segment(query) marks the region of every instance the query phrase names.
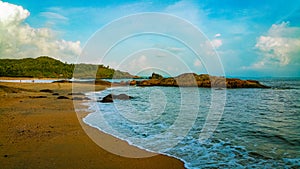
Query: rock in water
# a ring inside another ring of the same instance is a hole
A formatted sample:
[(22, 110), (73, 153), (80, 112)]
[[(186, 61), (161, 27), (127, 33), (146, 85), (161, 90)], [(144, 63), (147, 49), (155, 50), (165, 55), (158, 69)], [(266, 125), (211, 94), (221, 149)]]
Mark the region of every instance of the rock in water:
[(103, 100), (99, 101), (103, 103), (108, 103), (113, 102), (112, 94), (110, 94), (108, 95), (101, 99)]
[(259, 83), (258, 81), (252, 80), (244, 80), (233, 78), (228, 78), (215, 76), (211, 76), (207, 74), (202, 74), (198, 75), (194, 73), (185, 73), (180, 75), (176, 77), (172, 77), (164, 78), (161, 75), (153, 73), (149, 80), (145, 80), (133, 83), (132, 85), (134, 84), (138, 86), (163, 86), (184, 87), (194, 87), (215, 88), (271, 88), (269, 87)]
[(105, 103), (109, 103), (113, 102), (114, 99), (124, 100), (128, 100), (134, 98), (131, 96), (129, 96), (125, 94), (114, 95), (112, 94), (108, 94), (107, 96), (103, 97), (101, 101), (99, 102)]
[(132, 80), (132, 82), (131, 80), (129, 84), (132, 86), (135, 86), (137, 84), (136, 80)]
[(129, 96), (125, 94), (121, 94), (119, 95), (113, 95), (113, 99), (126, 100), (132, 99), (134, 97), (130, 96)]
[(157, 74), (153, 72), (151, 77), (149, 78), (152, 79), (163, 79), (163, 76), (159, 74)]

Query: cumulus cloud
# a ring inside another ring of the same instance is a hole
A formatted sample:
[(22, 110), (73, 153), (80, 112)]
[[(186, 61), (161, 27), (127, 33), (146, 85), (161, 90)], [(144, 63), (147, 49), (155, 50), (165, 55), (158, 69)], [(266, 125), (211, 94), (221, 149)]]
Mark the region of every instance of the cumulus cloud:
[(257, 39), (257, 42), (255, 46), (259, 50), (262, 57), (261, 60), (253, 65), (256, 68), (261, 68), (267, 66), (277, 65), (282, 66), (286, 66), (292, 63), (295, 64), (300, 53), (300, 27), (290, 27), (288, 22), (283, 22), (279, 24), (273, 24), (268, 31), (267, 35), (261, 36)]
[(26, 19), (30, 14), (28, 10), (24, 9), (20, 6), (13, 5), (5, 2), (0, 1), (0, 23), (5, 26), (10, 24), (14, 22), (17, 23), (19, 23)]
[(0, 1), (0, 58), (14, 58), (37, 57), (43, 55), (54, 57), (63, 61), (73, 62), (75, 61), (75, 57), (79, 55), (81, 51), (80, 43), (78, 40), (77, 42), (62, 40), (58, 40), (56, 33), (52, 30), (48, 28), (34, 28), (25, 22), (26, 18), (29, 18), (30, 12), (21, 6), (19, 6), (5, 2)]

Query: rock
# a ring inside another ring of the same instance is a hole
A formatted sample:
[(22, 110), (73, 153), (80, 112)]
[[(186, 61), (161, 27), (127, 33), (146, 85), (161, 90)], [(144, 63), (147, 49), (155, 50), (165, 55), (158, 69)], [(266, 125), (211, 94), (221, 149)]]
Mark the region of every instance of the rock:
[(86, 94), (82, 93), (68, 93), (68, 95), (79, 95), (84, 96)]
[(113, 102), (114, 99), (124, 100), (128, 100), (134, 98), (131, 96), (129, 96), (125, 94), (114, 95), (112, 94), (108, 94), (107, 96), (103, 97), (101, 101), (100, 102), (104, 103), (108, 103)]
[(130, 96), (129, 96), (125, 94), (120, 94), (118, 95), (113, 95), (113, 99), (126, 100), (132, 99), (134, 97)]
[(159, 74), (157, 74), (153, 72), (151, 77), (149, 78), (152, 79), (163, 79), (163, 76)]
[(161, 86), (178, 86), (177, 81), (173, 78), (163, 78), (165, 79), (161, 79)]
[(47, 96), (29, 96), (29, 98), (47, 98)]
[(270, 87), (261, 84), (257, 81), (251, 80), (243, 80), (231, 78), (227, 78), (229, 79), (226, 79), (226, 87), (229, 88), (268, 88)]
[(182, 74), (176, 77), (175, 78), (175, 79), (178, 84), (178, 86), (189, 87), (197, 87), (198, 85), (197, 80), (196, 82), (197, 78), (198, 75), (194, 73), (184, 73), (186, 74)]
[(138, 82), (135, 82), (137, 86), (172, 86), (176, 87), (180, 86), (181, 87), (194, 87), (215, 88), (271, 88), (269, 87), (261, 84), (257, 81), (253, 80), (244, 80), (233, 78), (228, 78), (215, 76), (211, 76), (207, 74), (204, 74), (198, 75), (194, 73), (185, 73), (173, 78), (172, 77), (168, 78), (164, 78), (160, 75), (153, 73), (151, 79)]
[(140, 79), (141, 77), (135, 75), (134, 77), (133, 75), (133, 79)]
[(110, 94), (108, 95), (101, 99), (103, 100), (99, 101), (103, 103), (108, 103), (113, 102), (112, 94)]
[(151, 79), (150, 80), (146, 80), (139, 82), (144, 86), (159, 86), (161, 82), (161, 79)]
[(76, 100), (80, 101), (87, 100), (92, 100), (90, 98), (86, 97), (73, 97), (72, 100)]
[(132, 80), (132, 82), (131, 80), (129, 84), (132, 86), (135, 86), (137, 84), (136, 80)]
[(68, 97), (64, 96), (61, 96), (57, 97), (57, 99), (70, 99)]
[(44, 89), (40, 90), (40, 92), (53, 93), (53, 91), (49, 89)]
[(60, 80), (52, 82), (53, 83), (72, 83), (72, 81), (66, 80)]

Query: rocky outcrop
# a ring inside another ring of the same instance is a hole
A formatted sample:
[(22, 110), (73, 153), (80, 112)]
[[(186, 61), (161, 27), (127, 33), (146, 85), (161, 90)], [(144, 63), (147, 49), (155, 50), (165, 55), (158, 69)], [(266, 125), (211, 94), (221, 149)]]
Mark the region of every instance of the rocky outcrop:
[(192, 87), (217, 88), (269, 88), (269, 87), (261, 84), (257, 81), (253, 80), (244, 80), (233, 78), (227, 78), (215, 76), (211, 76), (207, 74), (202, 74), (198, 75), (194, 73), (188, 73), (182, 74), (176, 77), (164, 78), (160, 75), (153, 73), (151, 79), (147, 80), (130, 82), (130, 85), (145, 86), (161, 86)]
[(251, 80), (244, 80), (229, 78), (231, 79), (226, 79), (226, 84), (227, 88), (270, 88), (270, 87), (260, 84), (259, 81)]
[(152, 72), (152, 76), (148, 78), (151, 79), (163, 79), (163, 76), (159, 74), (153, 73)]
[(108, 94), (108, 95), (102, 98), (103, 99), (99, 101), (103, 103), (107, 103), (114, 102), (112, 101), (116, 99), (121, 100), (128, 100), (134, 98), (131, 96), (129, 96), (125, 94), (113, 95), (115, 94)]
[(132, 82), (131, 80), (129, 84), (132, 86), (136, 85), (137, 84), (136, 80), (132, 80)]

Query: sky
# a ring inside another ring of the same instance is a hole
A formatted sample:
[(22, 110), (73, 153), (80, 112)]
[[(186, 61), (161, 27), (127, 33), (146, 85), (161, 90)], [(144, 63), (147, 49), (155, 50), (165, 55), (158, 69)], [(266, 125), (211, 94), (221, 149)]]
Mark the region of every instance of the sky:
[[(46, 0), (42, 1), (34, 0), (27, 1), (21, 0), (0, 0), (0, 58), (18, 58), (36, 57), (44, 55), (50, 56), (65, 62), (75, 63), (82, 62), (107, 65), (111, 67), (127, 71), (133, 74), (146, 74), (152, 71), (159, 71), (165, 74), (176, 75), (186, 72), (207, 73), (218, 74), (218, 70), (223, 70), (226, 76), (262, 77), (271, 76), (300, 77), (300, 1), (270, 0), (261, 1), (257, 0), (240, 1), (236, 0), (203, 0), (199, 1), (187, 0), (144, 1), (80, 0)], [(105, 53), (105, 46), (110, 47), (109, 53)]]

